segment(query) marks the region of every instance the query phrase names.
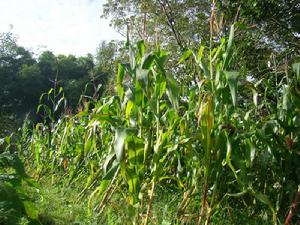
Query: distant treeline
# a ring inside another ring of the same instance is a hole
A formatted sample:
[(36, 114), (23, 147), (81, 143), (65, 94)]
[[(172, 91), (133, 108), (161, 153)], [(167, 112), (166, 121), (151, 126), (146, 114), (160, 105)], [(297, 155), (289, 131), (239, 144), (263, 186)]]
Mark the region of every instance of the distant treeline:
[[(118, 50), (120, 43), (113, 41), (108, 43), (104, 42), (98, 47), (96, 56), (89, 54), (85, 56), (77, 57), (73, 55), (56, 55), (49, 51), (45, 51), (37, 56), (33, 53), (21, 46), (17, 45), (17, 39), (13, 33), (0, 33), (0, 98), (1, 114), (9, 114), (13, 113), (22, 115), (30, 111), (35, 112), (41, 94), (56, 86), (56, 88), (63, 87), (68, 109), (75, 110), (79, 99), (82, 94), (93, 95), (96, 88), (100, 85), (105, 86), (108, 82), (115, 70), (115, 63), (112, 59), (118, 57)], [(103, 92), (104, 88), (99, 91)]]

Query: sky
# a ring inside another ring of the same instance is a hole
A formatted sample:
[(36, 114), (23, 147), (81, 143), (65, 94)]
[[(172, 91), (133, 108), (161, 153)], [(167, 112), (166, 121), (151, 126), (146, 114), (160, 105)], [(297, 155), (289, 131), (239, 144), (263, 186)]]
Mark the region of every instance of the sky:
[(94, 54), (98, 45), (103, 40), (107, 41), (112, 40), (123, 39), (120, 35), (114, 31), (112, 27), (109, 27), (109, 21), (104, 19), (100, 18), (102, 11), (102, 5), (106, 0), (0, 0), (0, 32), (11, 32), (17, 35), (19, 45), (37, 53), (48, 49), (56, 54), (61, 54), (86, 55), (88, 52)]

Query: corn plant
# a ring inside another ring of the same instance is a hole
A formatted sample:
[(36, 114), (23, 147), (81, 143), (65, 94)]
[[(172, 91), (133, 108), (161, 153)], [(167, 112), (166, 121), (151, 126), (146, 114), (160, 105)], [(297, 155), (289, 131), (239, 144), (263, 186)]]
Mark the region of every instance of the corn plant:
[[(193, 81), (181, 86), (175, 73), (176, 69), (167, 70), (166, 63), (169, 55), (158, 46), (155, 51), (148, 51), (142, 40), (134, 46), (127, 42), (130, 63), (118, 65), (115, 95), (102, 97), (98, 100), (83, 101), (78, 113), (74, 115), (65, 115), (56, 120), (53, 115), (50, 123), (38, 123), (32, 134), (31, 148), (38, 175), (51, 174), (54, 180), (67, 180), (68, 186), (77, 183), (82, 184), (82, 192), (78, 194), (79, 200), (89, 195), (89, 209), (98, 212), (101, 216), (115, 197), (120, 198), (120, 205), (126, 205), (123, 209), (130, 224), (147, 224), (152, 222), (152, 207), (155, 201), (159, 187), (169, 186), (182, 195), (177, 207), (177, 214), (172, 223), (176, 223), (185, 217), (196, 220), (198, 224), (208, 224), (224, 205), (234, 202), (235, 206), (256, 206), (268, 209), (267, 218), (272, 218), (274, 225), (281, 221), (277, 216), (286, 213), (282, 205), (288, 194), (288, 190), (293, 190), (292, 195), (297, 191), (297, 183), (288, 172), (299, 169), (294, 161), (299, 143), (298, 137), (299, 65), (295, 64), (295, 78), (286, 77), (286, 81), (278, 85), (278, 105), (266, 115), (261, 115), (269, 105), (266, 97), (268, 89), (264, 94), (259, 93), (259, 87), (265, 84), (263, 80), (253, 83), (249, 81), (238, 71), (232, 71), (230, 66), (234, 52), (234, 37), (235, 27), (232, 25), (228, 39), (224, 38), (208, 47), (201, 44), (197, 53), (192, 49), (187, 50), (178, 61), (178, 67), (183, 66), (191, 67)], [(249, 99), (243, 99), (239, 93), (240, 89), (248, 93)], [(289, 183), (289, 188), (282, 188), (283, 183)], [(53, 107), (49, 114), (51, 116), (57, 107)], [(55, 104), (59, 105), (64, 100), (59, 100)]]

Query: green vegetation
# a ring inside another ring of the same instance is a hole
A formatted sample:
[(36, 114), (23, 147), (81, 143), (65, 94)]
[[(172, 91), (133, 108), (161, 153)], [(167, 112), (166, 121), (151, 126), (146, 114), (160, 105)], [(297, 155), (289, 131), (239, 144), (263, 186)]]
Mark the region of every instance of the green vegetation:
[[(12, 57), (17, 48), (11, 35), (3, 36), (8, 58), (17, 62), (2, 67), (11, 69), (11, 76), (3, 76), (7, 81), (0, 91), (8, 93), (7, 98), (1, 98), (1, 104), (8, 105), (17, 100), (28, 109), (37, 105), (37, 113), (41, 118), (33, 123), (26, 118), (19, 132), (1, 139), (0, 176), (0, 224), (199, 224), (296, 224), (300, 217), (297, 207), (300, 197), (300, 68), (298, 48), (299, 32), (297, 24), (299, 7), (296, 2), (266, 1), (270, 5), (283, 4), (281, 8), (276, 7), (273, 15), (261, 1), (249, 1), (250, 6), (243, 1), (142, 1), (108, 1), (104, 8), (104, 16), (117, 15), (112, 21), (120, 31), (128, 24), (126, 47), (114, 42), (101, 44), (94, 64), (93, 57), (55, 56), (50, 52), (43, 52), (36, 62), (23, 48), (23, 57)], [(188, 26), (188, 20), (192, 13), (192, 23), (204, 25), (194, 29)], [(14, 88), (18, 88), (23, 98), (12, 97)], [(156, 32), (158, 27), (168, 35), (165, 39)], [(20, 82), (18, 87), (8, 81), (14, 77)], [(283, 18), (277, 22), (271, 19), (279, 15)], [(285, 19), (284, 12), (290, 12), (290, 17)], [(276, 30), (274, 38), (270, 33), (270, 29)], [(51, 89), (40, 96), (45, 87)], [(133, 44), (131, 40), (144, 39)], [(134, 31), (133, 24), (138, 24), (138, 28)], [(51, 84), (44, 86), (48, 78)], [(279, 37), (285, 33), (285, 40)], [(117, 70), (113, 63), (118, 63)], [(132, 17), (124, 19), (127, 14)]]
[[(96, 59), (90, 54), (80, 57), (60, 55), (56, 56), (51, 51), (44, 51), (35, 59), (32, 53), (16, 44), (17, 40), (13, 33), (2, 33), (0, 36), (0, 58), (1, 62), (0, 67), (0, 99), (1, 111), (0, 115), (10, 117), (13, 113), (16, 118), (24, 119), (26, 114), (30, 113), (33, 120), (38, 121), (42, 121), (35, 113), (41, 94), (52, 88), (64, 87), (66, 98), (66, 106), (72, 110), (75, 110), (79, 99), (82, 94), (90, 95), (94, 93), (94, 89), (99, 85), (103, 86), (100, 93), (104, 90), (104, 87), (114, 72), (113, 65), (112, 59), (116, 58), (116, 53), (107, 51), (112, 49), (110, 45), (117, 43), (113, 42), (109, 43), (103, 42), (98, 49)], [(111, 66), (103, 67), (107, 61), (111, 61)], [(1, 128), (0, 133), (5, 131)]]

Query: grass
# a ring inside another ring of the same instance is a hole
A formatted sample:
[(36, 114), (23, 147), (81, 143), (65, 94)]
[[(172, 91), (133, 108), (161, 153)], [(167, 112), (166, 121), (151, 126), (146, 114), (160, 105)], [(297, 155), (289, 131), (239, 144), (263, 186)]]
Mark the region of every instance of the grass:
[(80, 191), (74, 187), (67, 187), (62, 184), (56, 185), (51, 184), (51, 182), (46, 178), (41, 180), (39, 185), (39, 189), (28, 188), (30, 194), (34, 200), (35, 204), (39, 209), (39, 218), (42, 224), (45, 225), (90, 225), (97, 224), (97, 218), (92, 215), (89, 215), (87, 208), (87, 198), (79, 201), (77, 199), (77, 195)]
[[(52, 184), (48, 177), (44, 177), (39, 183), (39, 190), (28, 186), (28, 192), (34, 201), (39, 210), (39, 219), (43, 225), (94, 225), (98, 224), (109, 225), (125, 224), (128, 220), (130, 210), (127, 203), (121, 200), (121, 193), (116, 193), (107, 206), (103, 214), (99, 215), (92, 211), (89, 212), (88, 207), (88, 196), (78, 201), (77, 195), (81, 191), (75, 186), (68, 187), (62, 183), (58, 184)], [(177, 214), (176, 210), (182, 195), (179, 193), (175, 194), (161, 188), (159, 188), (154, 196), (155, 200), (152, 208), (150, 224), (172, 225), (181, 224), (197, 224), (197, 208), (191, 204), (190, 210), (191, 212), (186, 214), (186, 221), (179, 221), (175, 219)], [(272, 223), (262, 215), (254, 215), (246, 209), (225, 207), (212, 217), (211, 225), (235, 225), (239, 224), (256, 225), (268, 225)]]

